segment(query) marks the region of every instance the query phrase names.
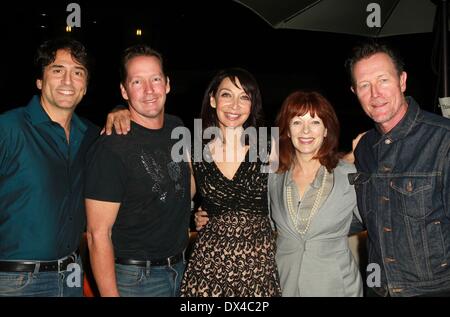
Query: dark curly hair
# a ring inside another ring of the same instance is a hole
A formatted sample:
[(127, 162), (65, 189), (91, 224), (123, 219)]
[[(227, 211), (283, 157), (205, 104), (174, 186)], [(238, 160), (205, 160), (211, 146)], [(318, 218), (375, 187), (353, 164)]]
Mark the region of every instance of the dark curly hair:
[(38, 79), (42, 79), (43, 77), (45, 67), (51, 64), (55, 60), (57, 51), (60, 50), (65, 50), (69, 51), (73, 59), (82, 65), (86, 69), (87, 73), (87, 77), (89, 78), (90, 61), (88, 57), (87, 51), (84, 45), (75, 39), (63, 37), (64, 38), (59, 38), (48, 40), (42, 43), (39, 47), (36, 53), (35, 59), (36, 77)]

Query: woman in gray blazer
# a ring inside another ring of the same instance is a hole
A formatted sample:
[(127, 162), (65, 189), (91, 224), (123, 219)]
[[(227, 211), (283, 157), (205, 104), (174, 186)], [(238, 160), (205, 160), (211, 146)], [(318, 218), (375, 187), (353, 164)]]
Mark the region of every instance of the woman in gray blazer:
[(348, 183), (347, 174), (355, 172), (354, 166), (339, 159), (338, 149), (339, 125), (337, 117), (330, 103), (320, 93), (312, 92), (296, 91), (286, 98), (278, 115), (277, 124), (280, 128), (279, 161), (279, 171), (270, 175), (268, 191), (272, 217), (277, 229), (277, 249), (276, 256), (283, 296), (362, 296), (362, 282), (358, 266), (350, 250), (348, 243), (348, 235), (353, 215), (360, 219), (357, 211), (355, 189)]

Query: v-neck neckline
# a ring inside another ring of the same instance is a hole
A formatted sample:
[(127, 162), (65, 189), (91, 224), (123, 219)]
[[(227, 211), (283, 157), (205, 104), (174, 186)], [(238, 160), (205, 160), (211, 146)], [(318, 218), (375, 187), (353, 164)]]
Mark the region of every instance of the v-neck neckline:
[(247, 158), (250, 148), (248, 148), (246, 149), (246, 153), (244, 159), (239, 163), (239, 167), (236, 170), (232, 178), (229, 178), (226, 176), (224, 174), (218, 166), (212, 156), (211, 151), (208, 145), (207, 146), (208, 150), (210, 155), (211, 155), (211, 162), (213, 166), (219, 173), (222, 178), (229, 182), (233, 182), (240, 171), (245, 162), (246, 162)]

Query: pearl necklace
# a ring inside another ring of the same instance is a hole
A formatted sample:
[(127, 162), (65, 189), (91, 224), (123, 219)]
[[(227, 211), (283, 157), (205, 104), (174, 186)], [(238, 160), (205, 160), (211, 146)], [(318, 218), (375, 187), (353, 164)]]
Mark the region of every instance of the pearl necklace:
[[(291, 186), (286, 187), (286, 197), (287, 205), (290, 217), (293, 223), (295, 228), (302, 236), (308, 231), (313, 217), (317, 213), (324, 189), (328, 172), (325, 167), (324, 171), (321, 185), (317, 193), (310, 213), (308, 217), (302, 218), (304, 217), (299, 217), (299, 213), (294, 209), (292, 200), (292, 193)], [(300, 224), (304, 224), (304, 228), (302, 231), (300, 228)]]

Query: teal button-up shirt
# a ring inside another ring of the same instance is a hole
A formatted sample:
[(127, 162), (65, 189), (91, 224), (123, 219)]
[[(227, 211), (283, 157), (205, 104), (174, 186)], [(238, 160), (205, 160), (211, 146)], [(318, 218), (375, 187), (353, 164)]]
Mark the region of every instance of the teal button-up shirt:
[(54, 260), (65, 256), (77, 249), (85, 226), (84, 189), (84, 166), (87, 149), (97, 136), (98, 129), (92, 124), (74, 114), (71, 121), (70, 141), (68, 144), (64, 130), (58, 123), (52, 121), (42, 107), (38, 96), (35, 96), (26, 107), (12, 110), (0, 116), (0, 260)]

